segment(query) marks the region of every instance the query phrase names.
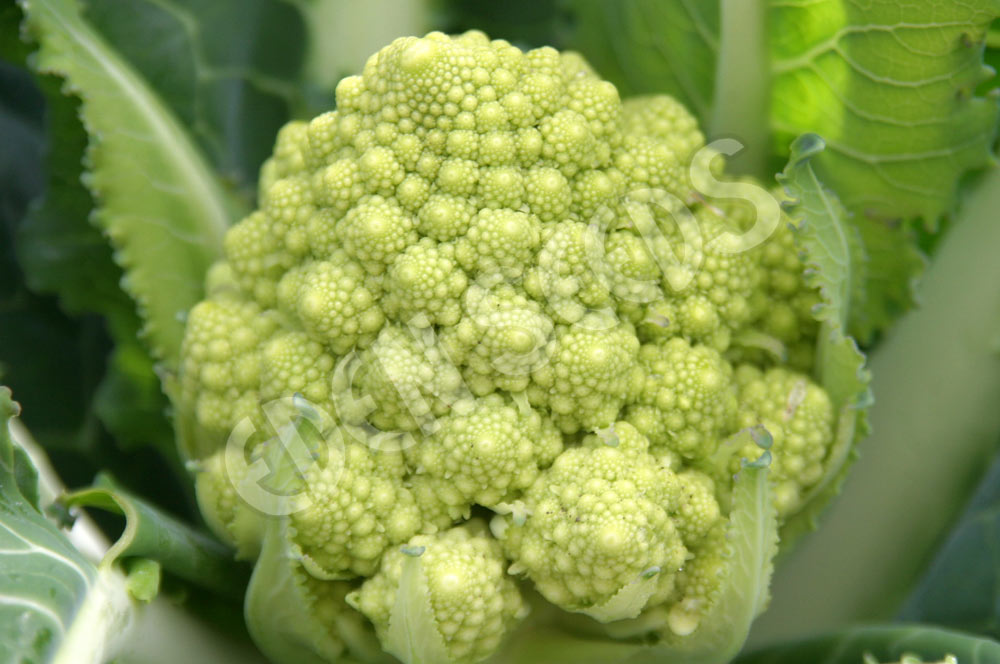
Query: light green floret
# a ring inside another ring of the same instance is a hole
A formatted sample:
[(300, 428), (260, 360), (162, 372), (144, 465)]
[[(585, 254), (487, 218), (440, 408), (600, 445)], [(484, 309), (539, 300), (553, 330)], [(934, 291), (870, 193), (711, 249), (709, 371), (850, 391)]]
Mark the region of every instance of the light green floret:
[(639, 189), (648, 188), (667, 192), (686, 204), (691, 200), (693, 193), (688, 179), (686, 166), (671, 141), (644, 133), (638, 134), (625, 133), (623, 137), (622, 146), (614, 153), (614, 165), (628, 177), (632, 188)]
[(682, 338), (675, 337), (663, 342), (643, 345), (639, 352), (639, 360), (645, 370), (644, 383), (636, 403), (655, 409), (656, 413), (643, 408), (628, 411), (625, 418), (651, 439), (652, 446), (668, 448), (690, 459), (704, 459), (713, 453), (719, 441), (732, 427), (737, 405), (736, 394), (732, 384), (732, 369), (716, 350), (702, 345), (693, 346)]
[(289, 253), (296, 257), (300, 257), (308, 253), (310, 248), (307, 229), (308, 222), (316, 210), (314, 202), (312, 185), (305, 175), (297, 175), (277, 180), (264, 192), (261, 207), (270, 222), (270, 230)]
[(468, 199), (443, 193), (436, 193), (431, 195), (418, 213), (418, 230), (423, 235), (444, 242), (449, 241), (464, 235), (477, 211), (476, 207)]
[(424, 238), (418, 243), (409, 247), (393, 261), (388, 270), (385, 287), (387, 293), (385, 308), (389, 316), (402, 323), (425, 327), (431, 324), (447, 326), (454, 325), (461, 317), (461, 296), (465, 291), (468, 281), (466, 274), (459, 268), (455, 259), (453, 246), (448, 244), (441, 245), (428, 238)]
[[(478, 662), (489, 656), (499, 645), (505, 634), (527, 614), (528, 610), (515, 584), (504, 572), (506, 562), (497, 543), (487, 537), (481, 524), (472, 523), (434, 535), (413, 537), (403, 551), (396, 549), (387, 553), (382, 568), (357, 591), (347, 596), (347, 601), (371, 620), (383, 643), (391, 640), (394, 609), (399, 605), (399, 595), (403, 594), (405, 607), (414, 611), (423, 598), (411, 597), (404, 576), (405, 565), (417, 562), (425, 584), (433, 621), (450, 661), (460, 664)], [(423, 639), (432, 635), (418, 635)]]
[(543, 139), (542, 156), (546, 159), (555, 162), (566, 176), (571, 176), (579, 170), (592, 167), (600, 163), (599, 143), (586, 118), (581, 114), (571, 110), (565, 109), (543, 119), (538, 127)]
[(364, 195), (365, 191), (361, 178), (357, 160), (352, 158), (343, 158), (317, 171), (313, 177), (313, 189), (317, 203), (325, 206), (335, 213), (338, 217), (342, 215), (358, 200)]
[(732, 339), (754, 316), (754, 294), (759, 287), (761, 272), (753, 252), (749, 251), (732, 251), (728, 250), (727, 233), (736, 232), (736, 228), (706, 208), (701, 208), (696, 213), (700, 246), (689, 239), (674, 226), (667, 226), (662, 230), (672, 245), (686, 249), (683, 260), (667, 268), (664, 273), (663, 288), (673, 306), (675, 320), (670, 322), (673, 330), (690, 339), (710, 345), (720, 351), (724, 351), (730, 346)]
[(604, 216), (616, 208), (625, 186), (625, 178), (623, 174), (615, 169), (602, 170), (598, 169), (581, 171), (574, 176), (571, 184), (572, 188), (572, 206), (571, 211), (587, 223), (602, 221)]
[(489, 208), (500, 208), (519, 209), (522, 205), (525, 195), (524, 179), (519, 169), (511, 166), (498, 166), (482, 170), (480, 174), (478, 194), (482, 206)]
[(542, 166), (530, 169), (525, 173), (525, 182), (526, 190), (525, 199), (532, 213), (543, 221), (557, 221), (563, 219), (569, 210), (572, 200), (572, 191), (568, 180), (560, 171), (554, 168)]
[(422, 529), (423, 524), (413, 496), (402, 484), (406, 469), (400, 451), (377, 450), (356, 439), (357, 432), (337, 428), (329, 437), (318, 461), (310, 465), (304, 474), (304, 492), (294, 498), (297, 509), (291, 516), (294, 543), (301, 549), (304, 564), (312, 574), (324, 579), (346, 579), (358, 576), (370, 576), (375, 572), (386, 548), (403, 542)]
[(295, 259), (290, 253), (284, 250), (279, 238), (272, 228), (271, 222), (263, 212), (256, 211), (228, 230), (224, 239), (224, 249), (227, 260), (232, 269), (240, 288), (247, 293), (262, 306), (273, 306), (278, 282), (283, 274), (295, 264)]
[(535, 258), (535, 266), (528, 272), (524, 284), (525, 290), (535, 299), (544, 303), (555, 319), (565, 323), (576, 323), (591, 310), (607, 310), (610, 306), (610, 281), (606, 272), (603, 256), (602, 238), (596, 230), (581, 222), (567, 220), (559, 223), (546, 225), (542, 234), (542, 245)]
[(347, 582), (320, 579), (301, 569), (293, 576), (294, 582), (301, 585), (301, 594), (315, 623), (328, 628), (313, 636), (324, 641), (323, 653), (337, 661), (384, 662), (388, 664), (390, 660), (382, 652), (373, 628), (364, 615), (348, 604), (347, 597), (353, 590), (353, 585)]
[(245, 504), (237, 489), (246, 479), (245, 471), (250, 465), (234, 468), (226, 468), (225, 453), (223, 449), (196, 464), (195, 491), (200, 511), (209, 527), (220, 539), (236, 549), (238, 558), (253, 559), (258, 555), (263, 529), (261, 516)]
[(606, 329), (607, 320), (596, 318), (586, 319), (576, 326), (558, 327), (547, 349), (549, 362), (532, 373), (532, 382), (528, 389), (528, 396), (533, 405), (548, 408), (558, 426), (568, 434), (581, 429), (588, 431), (612, 425), (622, 407), (642, 385), (642, 372), (637, 361), (639, 342), (630, 326), (620, 323)]
[[(588, 437), (583, 446), (567, 449), (534, 483), (523, 499), (527, 515), (523, 522), (514, 515), (496, 518), (493, 530), (501, 536), (505, 550), (513, 562), (510, 573), (527, 575), (546, 599), (566, 610), (599, 612), (599, 608), (628, 586), (653, 578), (645, 599), (655, 604), (670, 596), (677, 573), (688, 556), (673, 516), (682, 495), (676, 475), (662, 467), (648, 452), (648, 441), (628, 423), (619, 423), (604, 438)], [(641, 601), (635, 614), (646, 604)]]
[(416, 243), (417, 237), (412, 218), (405, 213), (393, 199), (386, 199), (377, 195), (363, 199), (348, 212), (337, 227), (338, 235), (346, 252), (361, 263), (370, 273), (381, 274), (397, 255), (401, 253), (409, 246)]
[(405, 171), (390, 148), (383, 146), (373, 146), (364, 151), (358, 159), (358, 174), (366, 189), (369, 193), (389, 196), (394, 192), (396, 185), (400, 184), (405, 176)]
[(723, 521), (719, 504), (716, 499), (716, 489), (713, 480), (707, 475), (695, 470), (685, 470), (677, 474), (680, 495), (675, 516), (675, 523), (684, 543), (689, 547), (697, 546), (716, 528), (722, 525)]
[(618, 301), (634, 305), (662, 301), (663, 293), (661, 286), (661, 268), (649, 250), (646, 240), (636, 233), (628, 230), (621, 230), (608, 233), (605, 248), (605, 259), (608, 265), (608, 272), (612, 287), (612, 291)]
[(695, 151), (703, 146), (705, 142), (704, 136), (699, 129), (695, 117), (677, 100), (667, 95), (646, 95), (627, 98), (622, 104), (622, 127), (627, 133), (648, 134), (669, 141), (673, 150), (683, 163), (687, 163)]
[(695, 631), (708, 611), (712, 608), (732, 565), (732, 560), (726, 556), (730, 546), (726, 539), (725, 521), (719, 520), (703, 539), (691, 548), (689, 558), (677, 575), (675, 590), (670, 601), (651, 610), (662, 623), (661, 633), (667, 639), (685, 636)]
[(416, 461), (416, 472), (436, 479), (439, 486), (451, 485), (467, 502), (494, 508), (514, 491), (527, 488), (536, 478), (541, 467), (549, 464), (562, 449), (562, 438), (551, 422), (536, 411), (528, 410), (522, 412), (495, 393), (483, 399), (455, 404), (455, 414), (440, 421), (440, 427), (434, 434), (419, 442), (412, 454)]
[(273, 183), (280, 179), (303, 172), (309, 167), (308, 140), (308, 123), (300, 121), (291, 121), (279, 130), (276, 139), (273, 154), (262, 166), (260, 176), (258, 190), (262, 194), (268, 190)]
[[(338, 375), (334, 382), (334, 389), (343, 395), (353, 388), (359, 400), (371, 401), (372, 410), (366, 421), (385, 432), (409, 432), (432, 425), (437, 418), (448, 413), (451, 407), (465, 392), (460, 372), (444, 355), (433, 339), (433, 331), (388, 325), (383, 328), (375, 342), (361, 354), (354, 371)], [(352, 413), (341, 412), (340, 416), (351, 422)]]
[(261, 355), (260, 396), (264, 402), (300, 394), (308, 400), (318, 404), (326, 403), (330, 395), (330, 377), (335, 364), (335, 358), (327, 352), (322, 344), (309, 338), (304, 332), (287, 332), (277, 334), (265, 344)]
[(463, 299), (464, 316), (457, 325), (441, 332), (441, 342), (451, 360), (463, 367), (463, 377), (474, 395), (485, 395), (499, 389), (512, 393), (523, 392), (529, 385), (531, 372), (543, 366), (548, 360), (546, 349), (554, 331), (554, 325), (538, 303), (513, 286), (501, 283), (489, 289), (476, 284), (470, 286)]
[(189, 312), (182, 358), (180, 389), (183, 402), (192, 405), (194, 417), (201, 428), (215, 434), (228, 435), (234, 425), (244, 417), (255, 414), (257, 409), (257, 392), (262, 372), (260, 347), (274, 331), (275, 323), (269, 317), (261, 315), (260, 308), (254, 303), (224, 293), (213, 300), (202, 301)]
[(306, 264), (301, 270), (288, 272), (278, 286), (278, 305), (293, 313), (312, 338), (328, 345), (334, 353), (342, 354), (357, 346), (364, 347), (370, 344), (383, 325), (384, 315), (377, 302), (379, 293), (377, 288), (369, 289), (364, 270), (343, 252), (338, 252), (328, 260)]
[[(824, 461), (834, 437), (834, 413), (829, 394), (805, 375), (780, 367), (763, 372), (755, 367), (744, 365), (736, 369), (735, 378), (739, 391), (740, 408), (737, 419), (739, 429), (762, 424), (772, 436), (770, 474), (774, 485), (775, 503), (780, 518), (792, 514), (801, 506), (808, 491), (824, 476)], [(740, 457), (755, 458), (754, 447), (751, 443), (734, 457), (730, 470), (737, 470)]]
[(481, 274), (491, 277), (518, 277), (524, 272), (524, 267), (531, 259), (540, 242), (540, 221), (532, 215), (517, 211), (484, 209), (473, 218), (467, 232), (456, 243), (455, 255), (466, 270), (473, 274)]
[(804, 277), (805, 266), (801, 259), (791, 227), (788, 223), (781, 223), (773, 236), (757, 250), (761, 272), (761, 287), (755, 292), (753, 309), (756, 315), (748, 326), (776, 339), (784, 345), (789, 365), (800, 371), (807, 371), (812, 368), (815, 343), (819, 326), (812, 313), (820, 300), (818, 292), (807, 286)]
[[(578, 72), (567, 76), (568, 81), (566, 91), (569, 98), (566, 107), (582, 116), (588, 123), (590, 131), (599, 139), (608, 139), (608, 143), (614, 143), (617, 139), (616, 133), (619, 128), (619, 111), (621, 104), (618, 91), (613, 84), (599, 79), (586, 62), (574, 54), (567, 53), (562, 55), (564, 63), (574, 59), (582, 65)], [(600, 141), (595, 146), (600, 153), (596, 155), (598, 161), (606, 161), (610, 154), (609, 150), (612, 146)]]
[(457, 196), (470, 197), (475, 193), (477, 187), (479, 175), (479, 168), (476, 161), (456, 157), (442, 161), (437, 173), (436, 186), (440, 191)]

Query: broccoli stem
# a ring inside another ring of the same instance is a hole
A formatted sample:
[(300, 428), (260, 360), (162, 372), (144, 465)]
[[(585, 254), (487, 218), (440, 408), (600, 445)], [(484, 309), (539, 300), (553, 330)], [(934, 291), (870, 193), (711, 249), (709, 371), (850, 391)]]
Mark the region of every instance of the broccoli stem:
[(873, 435), (860, 445), (861, 458), (846, 481), (843, 493), (827, 513), (817, 532), (803, 539), (801, 545), (777, 570), (771, 609), (761, 618), (751, 639), (755, 645), (839, 626), (845, 622), (886, 618), (894, 614), (966, 500), (997, 447), (1000, 430), (1000, 263), (995, 259), (1000, 236), (995, 212), (1000, 206), (1000, 169), (986, 174), (965, 201), (954, 226), (944, 238), (921, 285), (922, 306), (901, 320), (871, 357), (875, 403), (871, 411)]
[(730, 171), (764, 178), (769, 140), (770, 59), (767, 48), (767, 3), (761, 0), (721, 0), (719, 50), (715, 75), (714, 109), (710, 124), (710, 138), (728, 137), (737, 138), (745, 148), (730, 160)]

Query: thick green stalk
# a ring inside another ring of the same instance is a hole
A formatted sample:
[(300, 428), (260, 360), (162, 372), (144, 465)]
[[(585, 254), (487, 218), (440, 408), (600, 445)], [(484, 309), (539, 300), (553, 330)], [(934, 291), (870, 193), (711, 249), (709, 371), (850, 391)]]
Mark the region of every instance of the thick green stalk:
[(768, 151), (770, 67), (767, 43), (767, 3), (762, 0), (721, 0), (719, 51), (716, 68), (714, 106), (710, 127), (710, 138), (729, 137), (739, 140), (744, 146), (743, 150), (729, 161), (733, 172), (763, 177)]
[(871, 411), (873, 435), (860, 446), (861, 457), (822, 523), (779, 567), (774, 582), (771, 609), (759, 620), (751, 639), (755, 645), (840, 626), (847, 622), (891, 617), (967, 497), (1000, 441), (1000, 265), (997, 257), (1000, 235), (996, 212), (1000, 207), (1000, 169), (987, 174), (968, 198), (953, 229), (944, 240), (921, 285), (922, 306), (901, 320), (871, 357), (875, 403)]

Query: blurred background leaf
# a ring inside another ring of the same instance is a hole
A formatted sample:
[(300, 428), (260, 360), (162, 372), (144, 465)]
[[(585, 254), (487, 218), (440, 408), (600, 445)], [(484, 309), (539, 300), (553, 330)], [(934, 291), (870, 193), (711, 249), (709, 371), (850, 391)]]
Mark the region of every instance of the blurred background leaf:
[(925, 662), (940, 662), (948, 655), (955, 656), (960, 664), (992, 664), (1000, 660), (1000, 643), (959, 632), (917, 624), (911, 625), (863, 626), (843, 630), (826, 635), (780, 645), (747, 654), (736, 659), (735, 664), (862, 664), (867, 656), (880, 663), (898, 663), (904, 655), (914, 656)]
[(961, 517), (936, 554), (933, 561), (904, 604), (899, 616), (901, 620), (939, 624), (1000, 639), (1000, 454), (984, 477)]
[(581, 51), (604, 77), (616, 84), (623, 96), (650, 93), (667, 93), (682, 101), (698, 118), (702, 127), (707, 127), (712, 117), (716, 67), (719, 50), (720, 3), (716, 1), (684, 0), (626, 0), (619, 2), (595, 2), (591, 0), (569, 0), (573, 30), (566, 46)]

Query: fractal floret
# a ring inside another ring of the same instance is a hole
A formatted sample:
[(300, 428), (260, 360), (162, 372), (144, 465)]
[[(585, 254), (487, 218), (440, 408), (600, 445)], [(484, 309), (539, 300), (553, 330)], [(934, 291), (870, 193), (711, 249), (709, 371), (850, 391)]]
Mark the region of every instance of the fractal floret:
[[(474, 32), (397, 39), (336, 87), (336, 110), (285, 126), (261, 172), (258, 209), (227, 231), (224, 260), (209, 272), (205, 299), (190, 311), (178, 382), (178, 417), (207, 523), (257, 567), (246, 600), (251, 633), (275, 662), (432, 662), (524, 661), (525, 647), (566, 657), (597, 644), (612, 662), (648, 652), (666, 662), (708, 652), (732, 654), (763, 605), (778, 529), (808, 513), (837, 469), (838, 404), (819, 380), (812, 354), (822, 327), (812, 318), (819, 296), (810, 283), (788, 218), (776, 219), (766, 237), (740, 244), (762, 220), (738, 201), (713, 199), (690, 173), (695, 154), (708, 148), (693, 116), (672, 97), (652, 96), (625, 100), (578, 55), (544, 48), (528, 51)], [(717, 154), (710, 176), (724, 178)]]

